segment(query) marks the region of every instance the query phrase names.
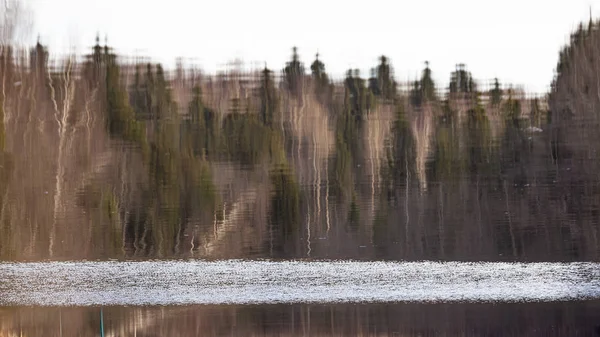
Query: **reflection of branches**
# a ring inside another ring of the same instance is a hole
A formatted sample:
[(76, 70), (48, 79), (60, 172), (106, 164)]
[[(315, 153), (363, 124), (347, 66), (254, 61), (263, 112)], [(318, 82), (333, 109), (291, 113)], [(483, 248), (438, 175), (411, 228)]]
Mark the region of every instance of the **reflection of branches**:
[(7, 49), (4, 45), (0, 50), (1, 55), (4, 62), (2, 65), (2, 99), (1, 106), (3, 114), (4, 124), (5, 126), (8, 119), (6, 116), (7, 112), (6, 111), (6, 101), (7, 97), (6, 92), (6, 74), (9, 62), (8, 58), (9, 54)]
[[(23, 137), (23, 145), (28, 144), (29, 136), (31, 129), (32, 120), (34, 115), (37, 108), (36, 93), (36, 88), (38, 79), (37, 72), (34, 79), (34, 83), (30, 84), (29, 93), (29, 98), (32, 103), (28, 114), (29, 118), (26, 125), (25, 130)], [(28, 254), (33, 255), (35, 243), (37, 241), (38, 227), (38, 221), (34, 221), (33, 228), (30, 224), (31, 232), (32, 232)], [(39, 125), (40, 129), (40, 135), (44, 135), (43, 134), (42, 122), (40, 121)], [(22, 83), (21, 87), (24, 87)], [(43, 79), (40, 80), (43, 81)], [(18, 99), (21, 100), (21, 98)]]
[[(73, 63), (70, 57), (66, 65), (66, 69), (63, 75), (64, 89), (64, 95), (62, 107), (62, 113), (58, 110), (55, 97), (52, 98), (55, 109), (55, 118), (57, 122), (58, 129), (59, 143), (57, 163), (56, 182), (54, 202), (54, 212), (53, 223), (50, 238), (50, 245), (49, 252), (52, 257), (52, 252), (57, 221), (58, 214), (64, 212), (64, 206), (62, 202), (64, 186), (65, 165), (64, 160), (65, 145), (67, 144), (67, 124), (69, 120), (71, 106), (73, 102), (74, 84), (72, 81), (71, 73)], [(48, 77), (51, 78), (50, 74)]]
[(225, 239), (227, 234), (236, 230), (240, 221), (244, 221), (243, 213), (257, 201), (257, 191), (253, 188), (249, 188), (241, 192), (238, 200), (234, 202), (229, 213), (223, 215), (223, 220), (215, 222), (215, 233), (212, 239), (207, 237), (204, 246), (204, 251), (207, 256), (212, 256), (220, 246), (220, 243)]

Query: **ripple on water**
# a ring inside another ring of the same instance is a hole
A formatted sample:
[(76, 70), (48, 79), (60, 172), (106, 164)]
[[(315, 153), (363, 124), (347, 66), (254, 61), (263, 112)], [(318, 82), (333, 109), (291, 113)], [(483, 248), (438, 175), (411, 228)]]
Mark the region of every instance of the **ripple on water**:
[(30, 305), (53, 306), (224, 304), (313, 303), (388, 302), (489, 302), (550, 301), (600, 298), (600, 263), (546, 263), (384, 262), (330, 261), (307, 262), (303, 261), (260, 261), (224, 260), (218, 261), (75, 262), (0, 263), (0, 305)]

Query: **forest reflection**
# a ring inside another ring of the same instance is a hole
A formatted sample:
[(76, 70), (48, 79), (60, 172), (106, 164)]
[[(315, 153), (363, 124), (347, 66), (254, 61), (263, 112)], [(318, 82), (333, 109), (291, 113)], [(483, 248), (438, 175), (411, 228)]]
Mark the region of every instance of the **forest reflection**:
[(111, 307), (95, 308), (91, 307), (35, 308), (0, 308), (0, 329), (6, 336), (98, 336), (102, 325), (106, 336), (170, 336), (177, 335), (228, 336), (322, 336), (436, 336), (440, 335), (455, 336), (594, 336), (600, 331), (597, 319), (600, 303), (595, 302), (570, 302), (503, 304), (441, 304), (299, 305), (147, 307)]
[[(161, 65), (140, 59), (129, 62), (98, 41), (86, 57), (51, 60), (47, 49), (41, 43), (27, 51), (5, 46), (0, 52), (0, 76), (2, 80), (2, 114), (0, 170), (0, 259), (5, 260), (140, 258), (314, 258), (550, 261), (569, 260), (598, 260), (598, 205), (597, 146), (592, 135), (596, 117), (582, 113), (598, 99), (585, 93), (578, 108), (568, 99), (573, 58), (592, 41), (581, 37), (595, 30), (591, 28), (573, 34), (572, 45), (564, 50), (551, 96), (534, 96), (496, 80), (488, 85), (478, 84), (465, 65), (458, 65), (447, 88), (437, 88), (427, 62), (420, 78), (411, 83), (396, 83), (390, 61), (383, 55), (368, 79), (351, 69), (342, 82), (328, 78), (324, 63), (317, 57), (307, 71), (296, 49), (281, 72), (266, 68), (252, 73), (233, 65), (225, 72), (210, 76), (180, 62), (175, 71), (166, 72)], [(583, 111), (574, 118), (564, 111)]]
[[(342, 79), (331, 78), (318, 54), (306, 67), (296, 47), (285, 66), (250, 70), (235, 62), (213, 75), (181, 60), (173, 70), (147, 59), (118, 55), (98, 38), (87, 54), (55, 57), (39, 42), (29, 49), (0, 43), (0, 255), (5, 279), (0, 284), (0, 336), (97, 336), (102, 329), (107, 336), (236, 335), (405, 335), (409, 336), (468, 335), (599, 335), (596, 273), (576, 273), (565, 264), (559, 279), (537, 274), (533, 283), (509, 273), (504, 279), (487, 274), (488, 295), (499, 289), (518, 289), (516, 300), (555, 302), (535, 303), (397, 303), (375, 304), (369, 288), (359, 304), (325, 303), (307, 304), (306, 297), (294, 297), (294, 304), (232, 305), (236, 303), (275, 303), (285, 296), (270, 296), (271, 302), (241, 301), (197, 298), (208, 290), (233, 296), (245, 285), (261, 285), (268, 296), (277, 291), (265, 276), (247, 267), (253, 264), (273, 279), (284, 280), (279, 295), (290, 295), (290, 287), (307, 296), (314, 289), (330, 293), (336, 277), (343, 281), (336, 289), (347, 297), (359, 278), (357, 266), (328, 278), (328, 270), (267, 269), (266, 264), (318, 264), (312, 260), (366, 260), (381, 263), (363, 278), (397, 291), (403, 269), (381, 270), (382, 261), (433, 261), (598, 261), (600, 250), (600, 113), (600, 21), (578, 26), (560, 55), (550, 93), (538, 96), (506, 82), (477, 80), (465, 64), (458, 64), (445, 85), (435, 84), (429, 62), (414, 81), (397, 82), (390, 59), (381, 55), (368, 76), (350, 68)], [(418, 294), (432, 292), (431, 284), (420, 285), (419, 278), (453, 281), (430, 266), (402, 275)], [(471, 277), (465, 289), (477, 294), (483, 282), (477, 272), (455, 270), (448, 262), (451, 274)], [(59, 262), (41, 263), (42, 274), (18, 261), (99, 260), (95, 262), (74, 262), (60, 273)], [(207, 260), (236, 267), (206, 273)], [(189, 295), (198, 302), (176, 302), (173, 295)], [(115, 265), (111, 279), (97, 266)], [(130, 305), (118, 307), (91, 307), (100, 303)], [(487, 300), (508, 301), (512, 298), (488, 296)], [(156, 270), (159, 264), (172, 264), (173, 269)], [(131, 288), (136, 296), (120, 302)], [(316, 282), (299, 281), (299, 276), (311, 276)], [(485, 274), (481, 264), (468, 264)], [(195, 263), (201, 271), (185, 268)], [(437, 299), (417, 297), (417, 302)], [(134, 260), (128, 264), (111, 260)]]

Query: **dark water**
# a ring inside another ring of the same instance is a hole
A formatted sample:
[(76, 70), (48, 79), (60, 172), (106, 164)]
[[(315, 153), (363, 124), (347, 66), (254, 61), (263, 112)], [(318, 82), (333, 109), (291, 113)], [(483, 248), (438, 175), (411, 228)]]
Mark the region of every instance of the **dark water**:
[(4, 329), (10, 329), (18, 336), (62, 336), (99, 336), (102, 314), (105, 336), (301, 336), (483, 336), (595, 336), (600, 326), (597, 313), (600, 309), (600, 301), (587, 302), (556, 302), (551, 305), (536, 303), (506, 304), (373, 304), (351, 305), (326, 304), (270, 305), (182, 306), (170, 307), (88, 307), (8, 308), (0, 309)]
[[(6, 47), (0, 52), (4, 120), (0, 130), (0, 301), (0, 336), (97, 336), (103, 326), (106, 336), (236, 335), (379, 335), (588, 336), (599, 330), (600, 189), (596, 120), (562, 118), (542, 97), (534, 98), (513, 90), (500, 92), (474, 87), (471, 75), (462, 68), (452, 75), (449, 91), (395, 87), (387, 78), (363, 78), (353, 72), (342, 82), (331, 83), (315, 66), (312, 75), (297, 75), (298, 60), (290, 62), (280, 76), (267, 70), (201, 76), (184, 68), (170, 75), (157, 65), (117, 63), (109, 47), (96, 46), (88, 57), (63, 68), (49, 68), (44, 47), (39, 45), (18, 58)], [(389, 68), (384, 59), (377, 69), (384, 75)]]

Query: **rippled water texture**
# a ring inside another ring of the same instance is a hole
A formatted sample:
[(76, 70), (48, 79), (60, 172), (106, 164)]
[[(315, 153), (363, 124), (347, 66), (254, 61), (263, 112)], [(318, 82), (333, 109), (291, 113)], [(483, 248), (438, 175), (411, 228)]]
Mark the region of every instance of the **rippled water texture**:
[(316, 262), (286, 261), (279, 262), (230, 260), (210, 262), (151, 261), (143, 262), (74, 262), (52, 263), (0, 263), (0, 305), (32, 305), (55, 306), (231, 304), (373, 302), (499, 302), (600, 299), (600, 265), (589, 263), (558, 264), (554, 263), (507, 263), (363, 262), (341, 261)]

